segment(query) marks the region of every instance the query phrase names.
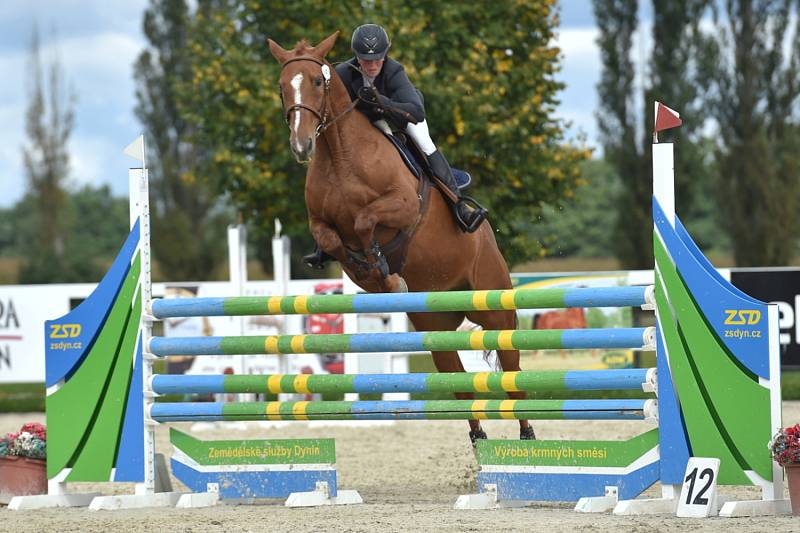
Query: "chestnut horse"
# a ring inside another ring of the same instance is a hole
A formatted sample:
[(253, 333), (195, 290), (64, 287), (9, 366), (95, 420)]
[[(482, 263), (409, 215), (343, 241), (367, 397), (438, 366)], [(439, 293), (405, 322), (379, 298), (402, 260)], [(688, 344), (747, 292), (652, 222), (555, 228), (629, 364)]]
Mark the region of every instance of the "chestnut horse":
[[(290, 51), (269, 40), (271, 53), (281, 65), (280, 86), (285, 115), (290, 131), (289, 144), (298, 162), (309, 162), (305, 185), (305, 198), (311, 233), (321, 249), (339, 261), (347, 274), (366, 292), (430, 291), (508, 289), (512, 286), (507, 265), (498, 248), (488, 220), (474, 233), (462, 233), (439, 189), (431, 188), (426, 210), (417, 178), (409, 171), (395, 147), (361, 112), (356, 111), (345, 86), (325, 58), (338, 36), (337, 32), (312, 47), (303, 39)], [(483, 311), (479, 312), (408, 313), (416, 331), (456, 330), (465, 317), (488, 330), (516, 329), (516, 311)], [(401, 232), (411, 235), (401, 272), (390, 272), (381, 249)], [(441, 372), (463, 372), (464, 368), (456, 351), (432, 352), (435, 367)], [(503, 371), (519, 371), (519, 350), (498, 350), (498, 358)], [(471, 438), (486, 438), (478, 420), (469, 420)], [(519, 420), (521, 438), (535, 438), (527, 420)], [(510, 398), (525, 399), (525, 392), (508, 392)], [(455, 393), (458, 399), (474, 399), (473, 393)]]

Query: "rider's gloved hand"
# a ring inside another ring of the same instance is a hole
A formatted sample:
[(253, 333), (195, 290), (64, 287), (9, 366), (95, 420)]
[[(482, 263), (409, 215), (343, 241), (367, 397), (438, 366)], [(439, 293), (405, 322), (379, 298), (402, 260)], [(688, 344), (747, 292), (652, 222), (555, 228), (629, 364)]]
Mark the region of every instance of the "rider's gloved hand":
[(379, 94), (377, 90), (374, 86), (363, 86), (359, 88), (357, 95), (360, 100), (366, 103), (373, 104), (379, 104)]

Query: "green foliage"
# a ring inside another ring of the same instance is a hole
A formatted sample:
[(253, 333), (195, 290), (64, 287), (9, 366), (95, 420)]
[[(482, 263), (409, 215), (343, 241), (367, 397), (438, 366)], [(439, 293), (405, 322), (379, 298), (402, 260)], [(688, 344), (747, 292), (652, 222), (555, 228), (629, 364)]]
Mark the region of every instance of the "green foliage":
[(67, 222), (70, 229), (72, 248), (68, 254), (84, 258), (102, 257), (108, 259), (113, 259), (129, 231), (129, 203), (127, 198), (113, 197), (108, 185), (97, 188), (86, 186), (69, 195), (69, 217)]
[(15, 383), (13, 384), (0, 384), (0, 413), (4, 413), (17, 412), (22, 413), (41, 412), (45, 412), (45, 403), (46, 391), (44, 383)]
[(26, 267), (22, 270), (27, 282), (47, 282), (51, 273), (55, 274), (69, 244), (63, 223), (65, 198), (64, 186), (69, 172), (69, 159), (67, 145), (74, 123), (74, 96), (63, 92), (60, 65), (56, 60), (48, 66), (46, 83), (40, 56), (38, 31), (34, 25), (30, 47), (28, 80), (29, 88), (25, 125), (27, 142), (23, 149), (23, 160), (30, 198), (29, 208), (34, 216), (35, 231), (31, 232)]
[(574, 198), (556, 206), (545, 206), (542, 211), (542, 220), (534, 228), (533, 234), (542, 246), (547, 255), (558, 257), (609, 257), (615, 249), (613, 235), (610, 230), (616, 223), (618, 215), (614, 209), (610, 208), (620, 193), (621, 183), (612, 166), (604, 160), (592, 159), (581, 164), (581, 175), (585, 184), (577, 188)]
[(613, 166), (624, 185), (619, 190), (619, 195), (615, 203), (618, 213), (617, 223), (614, 227), (615, 238), (613, 242), (616, 254), (625, 268), (648, 268), (652, 266), (652, 255), (650, 241), (649, 207), (643, 195), (646, 186), (647, 166), (642, 146), (637, 137), (639, 118), (634, 108), (634, 70), (630, 52), (637, 25), (638, 2), (626, 0), (592, 0), (599, 33), (598, 44), (600, 48), (603, 69), (598, 87), (598, 96), (601, 103), (598, 112), (598, 126), (606, 160)]
[(0, 257), (7, 257), (15, 255), (14, 247), (16, 243), (15, 228), (15, 211), (13, 207), (10, 208), (0, 209)]
[(39, 246), (37, 238), (41, 225), (40, 218), (34, 207), (38, 201), (29, 193), (12, 208), (6, 211), (0, 218), (8, 220), (8, 225), (3, 224), (3, 235), (0, 239), (9, 243), (6, 254), (22, 257), (25, 263), (20, 272), (19, 283), (45, 283), (90, 282), (99, 280), (118, 251), (120, 244), (128, 233), (128, 199), (113, 198), (107, 186), (95, 189), (87, 186), (73, 193), (66, 192), (58, 220), (59, 229), (66, 237), (63, 253), (57, 256), (50, 249)]
[(277, 83), (280, 69), (265, 45), (267, 36), (288, 48), (303, 37), (314, 44), (337, 29), (343, 32), (329, 58), (332, 62), (348, 60), (350, 31), (366, 20), (384, 25), (393, 41), (391, 56), (405, 65), (410, 78), (424, 94), (432, 137), (455, 166), (467, 169), (477, 179), (473, 193), (490, 208), (500, 247), (511, 264), (539, 255), (539, 247), (532, 233), (533, 222), (542, 205), (573, 196), (579, 181), (578, 163), (589, 156), (587, 150), (563, 145), (563, 124), (552, 117), (561, 85), (553, 78), (559, 67), (559, 50), (551, 44), (557, 19), (553, 0), (482, 3), (480, 9), (469, 3), (445, 3), (432, 0), (353, 3), (309, 0), (273, 1), (267, 6), (258, 1), (201, 1), (190, 30), (191, 78), (179, 81), (177, 102), (183, 118), (191, 125), (193, 142), (205, 156), (191, 178), (208, 180), (218, 192), (226, 192), (248, 220), (255, 220), (264, 232), (278, 216), (290, 237), (308, 236), (303, 194), (304, 168), (295, 163), (288, 148), (288, 133), (284, 125)]
[(800, 400), (800, 372), (796, 371), (785, 371), (781, 373), (781, 396), (784, 401), (791, 400)]
[[(695, 178), (691, 183), (684, 183), (688, 187), (692, 187), (691, 204), (682, 209), (682, 205), (677, 206), (679, 214), (687, 229), (699, 247), (707, 253), (728, 254), (732, 248), (730, 237), (723, 228), (724, 219), (726, 210), (717, 205), (717, 189), (719, 185), (717, 177), (719, 170), (714, 155), (716, 149), (714, 139), (701, 136), (696, 142), (692, 142), (687, 156), (691, 155), (703, 161), (702, 166), (691, 166), (689, 160), (683, 161), (676, 161), (676, 172), (695, 172), (688, 177)], [(685, 143), (681, 143), (680, 148), (682, 155)], [(679, 200), (678, 204), (684, 203)]]
[[(646, 63), (648, 67), (641, 100), (634, 85), (635, 73), (632, 57), (633, 34), (639, 26), (637, 18), (638, 2), (629, 0), (592, 0), (600, 35), (598, 41), (604, 68), (598, 88), (600, 105), (598, 122), (606, 160), (615, 168), (622, 185), (614, 202), (619, 213), (615, 227), (614, 251), (626, 268), (653, 268), (651, 199), (652, 195), (650, 147), (653, 124), (653, 104), (656, 99), (680, 112), (685, 123), (678, 131), (661, 133), (661, 142), (676, 134), (685, 141), (681, 143), (681, 155), (676, 164), (676, 187), (680, 214), (692, 216), (697, 184), (704, 182), (707, 170), (696, 146), (703, 123), (699, 93), (692, 76), (697, 50), (700, 17), (709, 0), (676, 0), (668, 2), (654, 2), (653, 49)], [(645, 108), (637, 111), (635, 104), (642, 100)]]
[(708, 34), (704, 43), (699, 80), (708, 92), (706, 109), (719, 125), (716, 158), (719, 170), (715, 185), (717, 202), (724, 227), (731, 240), (736, 264), (740, 266), (786, 265), (796, 252), (800, 202), (800, 194), (797, 185), (800, 174), (797, 157), (800, 146), (797, 105), (800, 94), (800, 47), (797, 3), (780, 0), (732, 0), (726, 3), (722, 13), (714, 10), (714, 30)]
[(100, 279), (128, 232), (128, 200), (113, 199), (108, 187), (94, 189), (87, 186), (74, 192), (68, 191), (69, 159), (67, 144), (73, 125), (74, 96), (63, 91), (59, 63), (49, 64), (45, 78), (39, 54), (38, 33), (34, 27), (29, 60), (29, 75), (30, 87), (26, 117), (27, 142), (22, 151), (28, 186), (26, 194), (14, 207), (0, 211), (0, 249), (4, 256), (22, 258), (18, 277), (9, 282), (28, 283), (88, 282)]
[(235, 221), (234, 213), (226, 212), (224, 200), (218, 198), (204, 181), (196, 179), (197, 162), (204, 157), (205, 152), (187, 142), (192, 127), (179, 115), (175, 87), (187, 83), (191, 79), (190, 52), (187, 45), (190, 16), (186, 3), (181, 0), (151, 0), (151, 6), (145, 11), (143, 27), (150, 46), (140, 54), (133, 72), (137, 83), (137, 105), (135, 111), (148, 133), (149, 152), (155, 156), (149, 159), (152, 227), (158, 238), (153, 240), (153, 255), (163, 272), (169, 273), (169, 280), (187, 280), (210, 279), (212, 272), (226, 259), (225, 230), (227, 224)]

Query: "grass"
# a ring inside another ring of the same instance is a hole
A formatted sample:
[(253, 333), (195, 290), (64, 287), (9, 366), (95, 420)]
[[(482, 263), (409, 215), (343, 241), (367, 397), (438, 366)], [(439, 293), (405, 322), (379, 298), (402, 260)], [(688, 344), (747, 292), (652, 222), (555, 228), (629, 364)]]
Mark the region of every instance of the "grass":
[(19, 384), (4, 384), (0, 385), (0, 413), (9, 412), (45, 412), (45, 387), (43, 383), (21, 383)]

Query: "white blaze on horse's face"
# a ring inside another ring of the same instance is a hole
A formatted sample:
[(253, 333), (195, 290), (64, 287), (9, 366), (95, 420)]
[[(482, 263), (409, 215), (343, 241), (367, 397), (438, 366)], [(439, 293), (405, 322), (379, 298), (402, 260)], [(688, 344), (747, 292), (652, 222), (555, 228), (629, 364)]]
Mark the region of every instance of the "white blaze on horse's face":
[(323, 75), (320, 75), (319, 67), (314, 61), (300, 61), (293, 65), (294, 69), (285, 71), (282, 86), (284, 91), (285, 107), (289, 110), (287, 118), (290, 131), (290, 147), (297, 161), (302, 163), (310, 161), (314, 154), (318, 127), (320, 123), (324, 104), (325, 106)]
[[(296, 156), (305, 152), (304, 146), (298, 133), (301, 121), (302, 114), (298, 108), (293, 114), (293, 119), (291, 127), (292, 149)], [(302, 105), (302, 92), (301, 90), (303, 78), (303, 73), (299, 72), (293, 77), (290, 84), (294, 92), (294, 105)]]

